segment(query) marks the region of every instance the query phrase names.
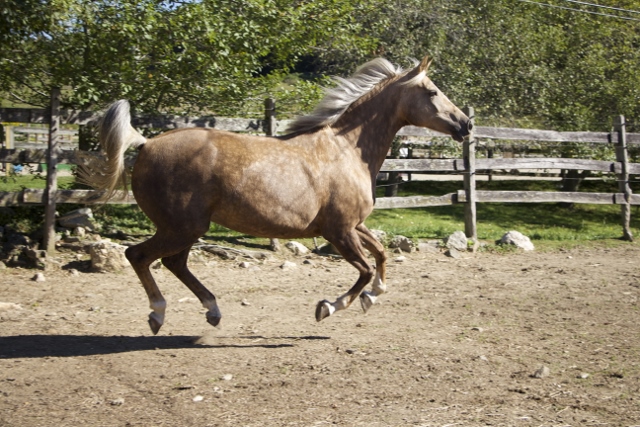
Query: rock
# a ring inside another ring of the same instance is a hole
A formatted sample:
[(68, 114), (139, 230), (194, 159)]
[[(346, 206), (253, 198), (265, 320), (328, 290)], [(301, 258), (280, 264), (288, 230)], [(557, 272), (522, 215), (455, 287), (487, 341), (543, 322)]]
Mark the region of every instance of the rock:
[(76, 230), (75, 229), (79, 227), (82, 227), (89, 230), (94, 231), (97, 229), (97, 225), (93, 221), (93, 216), (91, 208), (79, 208), (81, 209), (74, 210), (59, 218), (58, 219), (58, 224), (62, 227)]
[(252, 304), (245, 299), (244, 298), (241, 302), (241, 305), (244, 306), (249, 306)]
[(37, 273), (32, 279), (33, 281), (38, 282), (45, 282), (46, 280), (46, 279), (43, 273)]
[(534, 378), (544, 378), (549, 376), (550, 374), (550, 370), (548, 367), (544, 366), (543, 366), (536, 370), (532, 376)]
[(200, 395), (195, 396), (192, 400), (194, 401), (192, 402), (200, 402), (204, 400), (204, 397)]
[(233, 379), (233, 375), (231, 374), (226, 374), (220, 377), (220, 379), (224, 381), (229, 381)]
[(115, 272), (120, 271), (130, 265), (124, 254), (126, 246), (116, 244), (110, 242), (102, 241), (89, 246), (89, 252), (91, 259), (91, 265), (93, 270), (97, 272)]
[(389, 245), (390, 248), (398, 248), (405, 252), (412, 252), (416, 250), (414, 242), (410, 239), (404, 236), (398, 235), (393, 237), (390, 242)]
[(285, 247), (291, 251), (296, 255), (305, 255), (309, 253), (309, 249), (307, 247), (300, 243), (295, 241), (290, 241), (285, 244)]
[(3, 270), (7, 268), (7, 267), (4, 261), (0, 261), (0, 270)]
[(458, 250), (454, 248), (449, 248), (445, 253), (446, 256), (458, 259), (462, 258), (463, 254)]
[(23, 253), (27, 259), (28, 265), (34, 268), (40, 268), (44, 267), (44, 264), (47, 256), (47, 252), (43, 250), (38, 250), (27, 247), (23, 248)]
[(317, 248), (317, 252), (323, 254), (341, 255), (337, 249), (330, 243), (325, 243)]
[(430, 240), (432, 241), (423, 242), (419, 242), (418, 245), (418, 251), (428, 253), (438, 253), (440, 252), (439, 245), (439, 241)]
[(110, 404), (113, 406), (119, 406), (123, 405), (125, 401), (124, 398), (119, 398), (111, 401)]
[(285, 261), (281, 266), (280, 264), (280, 268), (286, 271), (287, 270), (291, 270), (297, 268), (297, 264), (294, 263), (289, 261)]
[(590, 374), (582, 372), (583, 373), (581, 373), (576, 377), (579, 379), (585, 379), (589, 378)]
[(404, 256), (399, 256), (395, 258), (394, 257), (394, 262), (398, 263), (402, 263), (402, 262), (406, 261), (407, 258)]
[(251, 262), (244, 261), (242, 262), (241, 262), (237, 265), (241, 268), (248, 268), (252, 266), (253, 264)]
[(86, 235), (86, 229), (83, 227), (76, 227), (73, 232), (73, 235), (77, 236), (79, 238), (84, 238)]
[(372, 229), (374, 230), (370, 230), (373, 235), (380, 243), (384, 243), (387, 237), (387, 233), (385, 231), (376, 229)]
[(450, 249), (454, 249), (458, 251), (467, 251), (468, 245), (468, 240), (464, 232), (460, 231), (456, 231), (445, 239), (445, 243), (446, 247)]
[(22, 310), (22, 309), (21, 305), (13, 303), (5, 302), (0, 302), (0, 312), (10, 311), (17, 310)]
[(504, 234), (500, 240), (498, 244), (508, 244), (513, 245), (526, 251), (531, 251), (535, 249), (534, 246), (528, 237), (517, 231), (512, 230)]
[(73, 268), (68, 270), (68, 273), (73, 276), (78, 276), (79, 274), (78, 270)]

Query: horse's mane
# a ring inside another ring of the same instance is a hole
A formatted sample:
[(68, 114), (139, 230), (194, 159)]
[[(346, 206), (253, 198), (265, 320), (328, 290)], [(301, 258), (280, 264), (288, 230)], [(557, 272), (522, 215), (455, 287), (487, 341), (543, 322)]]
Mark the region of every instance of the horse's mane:
[(400, 67), (395, 65), (383, 58), (376, 58), (359, 67), (350, 78), (333, 77), (338, 86), (326, 90), (326, 95), (316, 107), (313, 112), (308, 115), (299, 117), (291, 122), (284, 133), (302, 133), (328, 125), (334, 124), (347, 109), (350, 105), (373, 89), (377, 85), (384, 80), (401, 75), (405, 71)]

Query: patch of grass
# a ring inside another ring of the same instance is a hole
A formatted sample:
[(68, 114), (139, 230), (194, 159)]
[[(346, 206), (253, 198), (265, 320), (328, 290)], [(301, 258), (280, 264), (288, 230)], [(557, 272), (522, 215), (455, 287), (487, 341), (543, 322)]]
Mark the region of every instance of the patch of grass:
[[(27, 188), (32, 189), (44, 189), (46, 186), (46, 175), (34, 174), (27, 174), (23, 175), (13, 175), (5, 176), (7, 175), (0, 176), (0, 192), (13, 192), (20, 191)], [(58, 178), (58, 188), (68, 188), (75, 182), (75, 178), (72, 176), (62, 176)]]

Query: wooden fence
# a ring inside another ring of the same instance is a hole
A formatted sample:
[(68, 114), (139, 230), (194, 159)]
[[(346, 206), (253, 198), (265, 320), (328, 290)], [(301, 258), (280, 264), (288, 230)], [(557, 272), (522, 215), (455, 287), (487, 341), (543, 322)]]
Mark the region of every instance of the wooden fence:
[[(459, 159), (386, 159), (380, 172), (423, 173), (443, 172), (463, 174), (463, 190), (439, 196), (386, 197), (377, 199), (375, 209), (405, 208), (439, 206), (462, 203), (465, 207), (465, 234), (477, 242), (476, 204), (485, 202), (524, 203), (563, 202), (600, 204), (617, 204), (621, 206), (623, 238), (633, 240), (630, 225), (631, 205), (640, 205), (640, 196), (632, 194), (629, 184), (630, 174), (640, 174), (640, 164), (628, 162), (628, 144), (640, 144), (640, 134), (626, 134), (624, 117), (620, 116), (616, 118), (613, 132), (566, 132), (474, 126), (472, 135), (463, 144), (463, 157)], [(77, 203), (90, 204), (94, 193), (88, 190), (57, 190), (56, 173), (57, 165), (67, 163), (75, 164), (77, 160), (74, 150), (62, 150), (60, 142), (60, 123), (83, 125), (95, 123), (99, 117), (92, 113), (59, 110), (58, 93), (53, 91), (50, 111), (34, 109), (0, 109), (0, 122), (49, 124), (48, 149), (2, 147), (0, 151), (0, 163), (47, 163), (47, 188), (43, 190), (28, 189), (15, 193), (0, 192), (0, 206), (45, 204), (45, 249), (51, 251), (54, 247), (54, 216), (56, 203)], [(478, 170), (501, 170), (505, 169), (526, 170), (562, 169), (567, 170), (585, 170), (615, 174), (619, 183), (619, 193), (501, 191), (478, 191), (474, 182)], [(560, 158), (476, 158), (477, 141), (486, 139), (565, 143), (574, 142), (616, 145), (616, 162), (584, 159)], [(275, 116), (275, 102), (269, 99), (265, 103), (265, 117), (257, 120), (213, 117), (185, 117), (165, 116), (133, 118), (133, 125), (138, 128), (173, 129), (195, 127), (217, 128), (237, 132), (249, 132), (275, 135), (287, 126), (287, 121), (276, 121)], [(440, 137), (444, 136), (428, 129), (406, 126), (397, 135), (420, 137)], [(136, 204), (130, 193), (124, 200), (116, 202)], [(466, 113), (475, 121), (473, 109), (467, 106)], [(127, 161), (131, 165), (135, 159), (131, 157)]]

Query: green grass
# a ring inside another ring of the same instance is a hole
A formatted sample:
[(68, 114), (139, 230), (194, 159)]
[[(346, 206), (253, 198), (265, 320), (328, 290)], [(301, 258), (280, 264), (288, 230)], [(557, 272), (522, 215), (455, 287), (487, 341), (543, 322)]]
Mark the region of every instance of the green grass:
[[(571, 246), (598, 241), (610, 241), (619, 238), (622, 234), (619, 205), (590, 205), (576, 204), (570, 209), (554, 203), (533, 204), (477, 203), (478, 235), (480, 240), (492, 242), (500, 238), (508, 230), (518, 230), (535, 241), (538, 247), (540, 243), (549, 247)], [(368, 228), (385, 230), (390, 236), (399, 234), (414, 238), (427, 239), (439, 239), (464, 228), (464, 209), (462, 205), (407, 209), (375, 210), (366, 222)], [(116, 237), (123, 233), (140, 236), (154, 234), (153, 225), (136, 205), (105, 205), (93, 207), (95, 217), (103, 226), (104, 234)], [(8, 224), (25, 233), (37, 230), (41, 226), (43, 207), (39, 206), (29, 207), (23, 206), (0, 211), (0, 225)], [(418, 195), (441, 195), (454, 192), (462, 188), (462, 183), (458, 181), (413, 181), (400, 186), (399, 196)], [(482, 181), (477, 183), (479, 190), (557, 191), (558, 181)], [(206, 238), (210, 240), (232, 243), (242, 240), (248, 245), (259, 247), (268, 245), (268, 239), (255, 239), (213, 224)], [(0, 191), (18, 191), (23, 188), (45, 188), (45, 179), (31, 175), (24, 175), (6, 179), (0, 178)], [(583, 183), (580, 191), (603, 192), (617, 192), (615, 183), (588, 181)], [(640, 236), (640, 207), (632, 207), (632, 231), (635, 236)], [(73, 183), (73, 177), (59, 177), (59, 188), (69, 188)], [(58, 206), (58, 211), (63, 214), (80, 206), (63, 204)], [(383, 196), (384, 188), (378, 188), (378, 198)]]

